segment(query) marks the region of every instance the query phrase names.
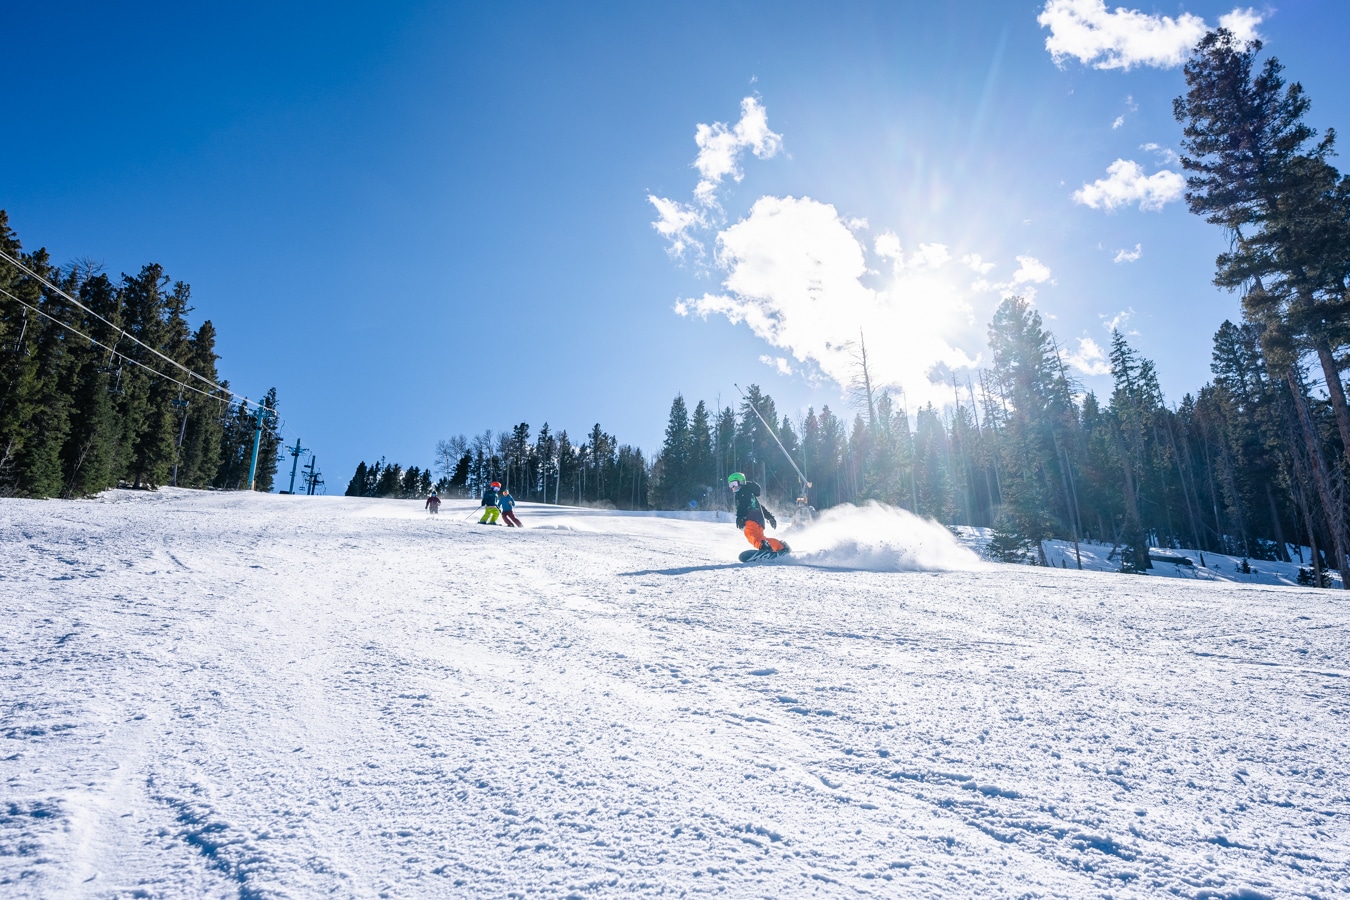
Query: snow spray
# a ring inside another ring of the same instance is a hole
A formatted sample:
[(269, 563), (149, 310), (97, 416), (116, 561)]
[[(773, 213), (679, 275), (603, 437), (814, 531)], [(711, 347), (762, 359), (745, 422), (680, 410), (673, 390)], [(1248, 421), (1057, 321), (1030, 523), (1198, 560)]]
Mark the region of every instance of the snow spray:
[(904, 510), (869, 501), (863, 507), (843, 505), (822, 511), (814, 523), (801, 529), (793, 528), (784, 535), (792, 546), (791, 562), (822, 567), (874, 571), (920, 571), (977, 570), (985, 565), (973, 552), (964, 546), (942, 525)]

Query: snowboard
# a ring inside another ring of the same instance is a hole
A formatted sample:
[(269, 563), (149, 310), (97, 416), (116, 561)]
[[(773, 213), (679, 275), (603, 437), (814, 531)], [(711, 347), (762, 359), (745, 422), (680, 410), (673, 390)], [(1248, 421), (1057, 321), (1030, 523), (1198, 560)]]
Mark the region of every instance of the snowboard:
[(776, 552), (754, 549), (746, 550), (739, 555), (739, 558), (742, 563), (760, 562), (773, 560), (786, 555), (790, 552), (790, 548), (784, 543), (784, 550)]

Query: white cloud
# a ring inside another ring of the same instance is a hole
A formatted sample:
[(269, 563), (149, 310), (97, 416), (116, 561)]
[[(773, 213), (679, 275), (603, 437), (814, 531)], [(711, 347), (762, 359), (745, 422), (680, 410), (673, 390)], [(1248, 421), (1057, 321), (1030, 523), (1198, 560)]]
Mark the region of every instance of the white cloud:
[(1142, 255), (1142, 245), (1137, 243), (1133, 251), (1120, 249), (1114, 257), (1114, 263), (1119, 264), (1128, 262), (1131, 263), (1137, 261)]
[[(1127, 95), (1125, 102), (1128, 113), (1133, 113), (1138, 111), (1138, 106), (1134, 99), (1133, 95)], [(1124, 125), (1126, 120), (1126, 115), (1121, 113), (1114, 121), (1112, 125), (1113, 130), (1118, 129)]]
[[(726, 274), (721, 292), (679, 302), (675, 310), (682, 315), (725, 316), (731, 323), (746, 323), (756, 335), (800, 363), (811, 363), (840, 386), (848, 385), (855, 372), (853, 348), (863, 329), (874, 377), (879, 383), (903, 385), (915, 401), (929, 400), (926, 373), (939, 362), (957, 370), (977, 363), (950, 342), (950, 335), (971, 326), (970, 304), (943, 270), (945, 245), (922, 245), (915, 257), (924, 263), (895, 272), (885, 289), (872, 289), (861, 281), (867, 273), (866, 249), (833, 206), (807, 198), (763, 197), (756, 202), (748, 216), (718, 234), (716, 260)], [(899, 239), (881, 241), (885, 254), (900, 252)], [(792, 363), (769, 356), (780, 371)], [(933, 401), (942, 402), (946, 396), (934, 388)]]
[(1251, 8), (1242, 9), (1238, 8), (1219, 17), (1219, 25), (1233, 33), (1236, 39), (1244, 43), (1248, 43), (1259, 37), (1257, 26), (1262, 22), (1264, 17)]
[[(683, 258), (690, 249), (698, 259), (705, 255), (704, 245), (692, 232), (710, 227), (707, 212), (721, 219), (716, 196), (716, 189), (727, 175), (738, 182), (745, 176), (739, 162), (747, 149), (759, 158), (771, 158), (782, 148), (781, 136), (768, 129), (766, 110), (754, 96), (742, 99), (740, 120), (731, 128), (724, 123), (697, 124), (695, 140), (700, 150), (692, 166), (698, 170), (701, 177), (694, 191), (695, 205), (648, 194), (648, 200), (656, 209), (659, 218), (651, 224), (669, 242), (668, 253), (673, 258)], [(853, 220), (852, 224), (866, 229), (866, 220)]]
[(1066, 354), (1065, 358), (1069, 365), (1086, 375), (1095, 376), (1110, 374), (1111, 367), (1102, 348), (1090, 337), (1081, 337), (1077, 339), (1079, 347), (1077, 351)]
[(1182, 198), (1185, 187), (1183, 176), (1168, 170), (1161, 170), (1147, 177), (1137, 162), (1118, 159), (1108, 167), (1108, 177), (1086, 184), (1072, 195), (1075, 202), (1094, 209), (1103, 208), (1109, 211), (1136, 203), (1145, 211), (1160, 211), (1165, 204)]
[(1018, 270), (1013, 274), (1013, 284), (1018, 285), (1030, 283), (1043, 283), (1051, 279), (1051, 270), (1034, 257), (1026, 256), (1017, 256), (1016, 258), (1020, 265)]
[[(1120, 311), (1108, 317), (1107, 315), (1101, 315), (1103, 327), (1108, 331), (1124, 330), (1124, 327), (1128, 321), (1134, 314), (1133, 308)], [(1128, 333), (1138, 333), (1136, 332), (1125, 332)]]
[(900, 260), (903, 252), (900, 240), (894, 233), (888, 230), (877, 237), (874, 242), (874, 250), (877, 255), (885, 259)]
[(772, 158), (781, 148), (782, 136), (770, 130), (767, 124), (767, 111), (754, 96), (742, 99), (742, 117), (733, 128), (719, 122), (709, 125), (699, 123), (696, 128), (695, 140), (699, 148), (699, 153), (693, 165), (699, 171), (701, 178), (695, 189), (695, 198), (705, 206), (716, 205), (716, 189), (727, 175), (735, 181), (741, 181), (744, 174), (740, 166), (741, 157), (748, 148), (758, 159)]
[(648, 195), (648, 201), (657, 209), (659, 219), (651, 224), (659, 233), (669, 241), (668, 254), (675, 258), (683, 257), (686, 251), (692, 247), (701, 257), (703, 250), (703, 244), (689, 234), (694, 228), (706, 226), (706, 222), (702, 214), (691, 207), (669, 199)]
[(967, 254), (961, 258), (960, 262), (971, 270), (983, 275), (995, 268), (996, 264), (989, 262), (985, 262), (979, 254)]
[(926, 268), (930, 269), (942, 267), (951, 259), (950, 252), (946, 245), (939, 243), (927, 243), (919, 245), (919, 249), (905, 263), (906, 268)]
[(1169, 165), (1177, 163), (1181, 160), (1177, 153), (1169, 147), (1165, 147), (1156, 143), (1151, 142), (1140, 145), (1140, 149), (1154, 154), (1159, 163), (1163, 165)]
[[(1056, 65), (1062, 65), (1066, 57), (1074, 57), (1084, 64), (1100, 69), (1129, 69), (1142, 65), (1167, 68), (1180, 65), (1209, 28), (1202, 18), (1188, 12), (1174, 18), (1119, 7), (1109, 11), (1104, 0), (1048, 0), (1036, 22), (1051, 31), (1045, 45)], [(1232, 30), (1240, 39), (1249, 40), (1256, 36), (1256, 27), (1264, 18), (1253, 9), (1235, 9), (1219, 19), (1219, 24)]]
[[(903, 386), (911, 403), (950, 401), (945, 390), (928, 384), (927, 372), (975, 367), (980, 357), (967, 355), (958, 342), (978, 335), (970, 290), (962, 284), (968, 270), (983, 276), (996, 268), (974, 252), (955, 256), (948, 244), (933, 242), (906, 245), (894, 231), (882, 228), (874, 237), (865, 218), (841, 216), (833, 206), (807, 198), (761, 196), (746, 217), (728, 227), (715, 190), (728, 176), (739, 181), (745, 150), (767, 158), (780, 150), (782, 137), (769, 130), (762, 106), (753, 98), (745, 98), (740, 123), (697, 127), (699, 181), (691, 203), (651, 195), (647, 196), (658, 216), (652, 227), (669, 242), (669, 253), (678, 259), (692, 252), (723, 275), (722, 285), (698, 297), (680, 298), (673, 307), (679, 316), (723, 317), (734, 325), (745, 325), (771, 348), (760, 360), (781, 375), (801, 377), (814, 384), (826, 379), (846, 388), (856, 373), (855, 348), (864, 333), (874, 380), (879, 386)], [(1031, 256), (1017, 257), (1018, 269), (995, 289), (1034, 297), (1035, 286), (1050, 279), (1050, 269)]]
[[(1051, 269), (1033, 256), (1017, 256), (1019, 267), (1008, 280), (994, 281), (984, 278), (977, 279), (971, 286), (972, 290), (978, 293), (997, 292), (1002, 299), (1015, 295), (1033, 301), (1037, 292), (1034, 285), (1051, 281)], [(983, 272), (993, 267), (986, 265)]]

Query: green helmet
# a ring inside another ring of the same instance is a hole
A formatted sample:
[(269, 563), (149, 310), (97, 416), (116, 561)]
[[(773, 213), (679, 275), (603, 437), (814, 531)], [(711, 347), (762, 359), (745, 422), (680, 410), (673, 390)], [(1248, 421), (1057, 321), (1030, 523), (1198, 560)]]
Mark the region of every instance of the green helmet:
[(727, 479), (728, 484), (739, 483), (745, 483), (747, 479), (743, 473), (736, 472), (729, 475)]

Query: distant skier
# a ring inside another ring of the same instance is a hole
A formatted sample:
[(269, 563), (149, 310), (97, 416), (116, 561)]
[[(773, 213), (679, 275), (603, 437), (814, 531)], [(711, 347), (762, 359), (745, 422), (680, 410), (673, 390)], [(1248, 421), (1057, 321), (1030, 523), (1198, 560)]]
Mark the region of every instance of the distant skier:
[(438, 513), (441, 501), (436, 492), (432, 491), (426, 500), (425, 507), (430, 513), (434, 515)]
[(513, 511), (516, 502), (514, 497), (511, 496), (509, 490), (503, 489), (500, 499), (501, 517), (506, 523), (508, 527), (523, 527), (520, 521), (516, 516)]
[(784, 542), (765, 536), (764, 529), (766, 519), (771, 526), (776, 528), (776, 520), (771, 511), (763, 507), (758, 500), (761, 489), (757, 483), (747, 480), (745, 475), (739, 472), (728, 475), (728, 484), (736, 497), (736, 527), (742, 530), (747, 540), (756, 550), (778, 554), (786, 552), (790, 549)]
[(483, 515), (479, 520), (479, 524), (487, 524), (500, 525), (501, 523), (497, 521), (500, 514), (500, 482), (493, 481), (484, 492), (480, 506), (485, 508)]

